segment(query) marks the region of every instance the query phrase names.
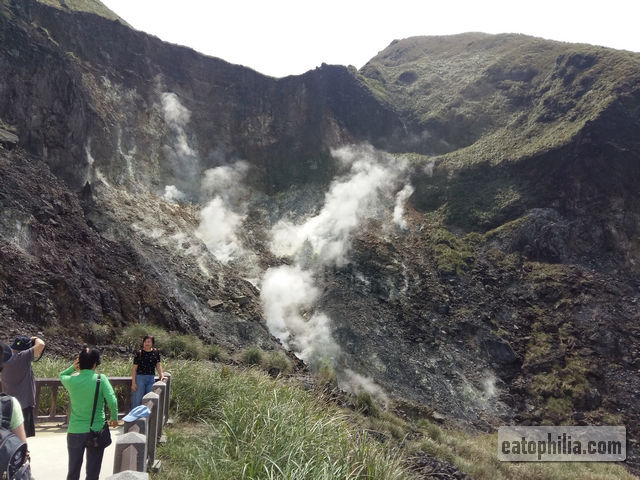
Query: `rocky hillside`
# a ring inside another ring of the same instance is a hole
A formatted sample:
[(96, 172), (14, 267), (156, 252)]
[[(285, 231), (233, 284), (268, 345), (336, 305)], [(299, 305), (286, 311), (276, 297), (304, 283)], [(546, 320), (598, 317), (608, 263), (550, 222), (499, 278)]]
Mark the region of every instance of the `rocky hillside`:
[[(504, 422), (626, 424), (630, 439), (639, 435), (640, 333), (637, 308), (640, 297), (640, 55), (591, 46), (551, 42), (524, 36), (471, 34), (396, 40), (359, 71), (325, 65), (304, 75), (275, 79), (135, 31), (94, 2), (51, 2), (0, 0), (0, 318), (5, 338), (22, 331), (41, 331), (52, 345), (80, 342), (111, 343), (123, 325), (141, 321), (195, 334), (233, 350), (251, 345), (292, 350), (312, 368), (334, 368), (344, 390), (368, 390), (383, 402), (394, 398), (422, 404), (472, 428), (490, 429)], [(631, 468), (637, 465), (637, 445), (632, 443)]]

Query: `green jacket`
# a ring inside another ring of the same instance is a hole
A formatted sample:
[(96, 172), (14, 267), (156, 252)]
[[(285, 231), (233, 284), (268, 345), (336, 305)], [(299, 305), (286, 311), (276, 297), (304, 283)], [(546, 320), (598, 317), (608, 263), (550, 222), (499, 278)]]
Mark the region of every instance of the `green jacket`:
[[(88, 369), (81, 370), (76, 374), (73, 365), (59, 374), (59, 378), (69, 393), (71, 406), (71, 412), (68, 429), (68, 433), (88, 433), (90, 429), (90, 423), (97, 380), (97, 374), (94, 370)], [(101, 430), (106, 420), (104, 408), (104, 399), (107, 402), (112, 420), (117, 420), (118, 416), (117, 400), (113, 388), (105, 375), (101, 373), (100, 387), (94, 420), (91, 427), (95, 431)]]

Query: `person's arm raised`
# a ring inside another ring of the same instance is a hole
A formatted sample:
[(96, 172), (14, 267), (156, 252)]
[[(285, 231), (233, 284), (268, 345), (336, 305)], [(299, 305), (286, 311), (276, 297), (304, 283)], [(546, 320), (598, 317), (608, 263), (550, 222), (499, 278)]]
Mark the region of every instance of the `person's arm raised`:
[(34, 343), (34, 357), (38, 357), (44, 350), (46, 345), (44, 341), (38, 337), (31, 337), (31, 338)]

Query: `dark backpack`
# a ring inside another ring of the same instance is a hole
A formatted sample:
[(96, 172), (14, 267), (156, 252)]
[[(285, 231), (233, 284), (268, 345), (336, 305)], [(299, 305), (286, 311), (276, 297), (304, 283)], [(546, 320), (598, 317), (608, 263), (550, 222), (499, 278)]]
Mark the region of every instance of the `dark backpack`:
[(0, 413), (1, 417), (0, 428), (0, 478), (12, 480), (17, 480), (30, 479), (30, 466), (28, 460), (27, 444), (18, 438), (10, 429), (10, 423), (13, 410), (13, 404), (12, 397), (5, 394), (0, 394)]

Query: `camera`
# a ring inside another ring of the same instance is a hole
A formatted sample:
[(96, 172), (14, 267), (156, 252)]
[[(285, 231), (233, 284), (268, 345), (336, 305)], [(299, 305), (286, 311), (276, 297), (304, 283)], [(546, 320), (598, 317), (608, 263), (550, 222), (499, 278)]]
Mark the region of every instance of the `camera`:
[(14, 340), (11, 346), (11, 350), (22, 351), (27, 350), (33, 346), (34, 344), (33, 340), (27, 336), (17, 336)]

